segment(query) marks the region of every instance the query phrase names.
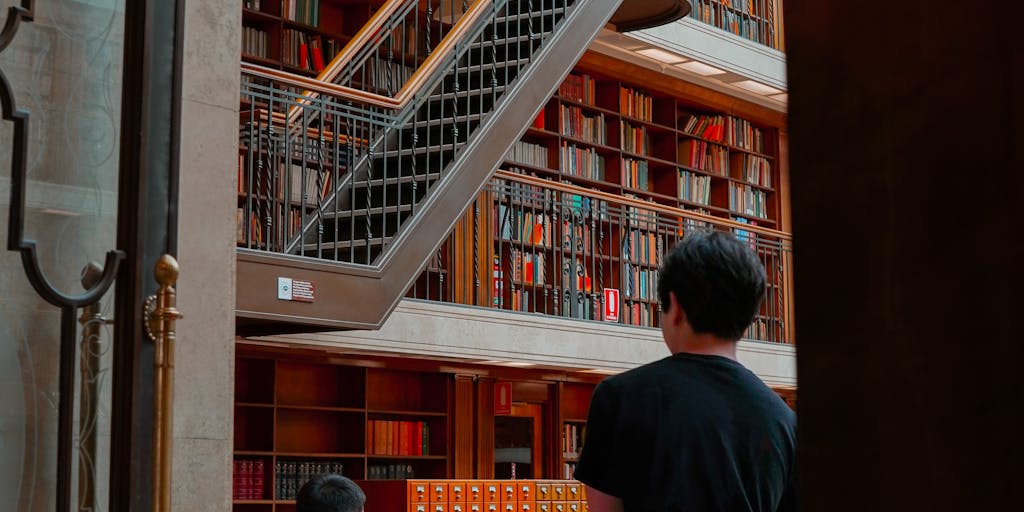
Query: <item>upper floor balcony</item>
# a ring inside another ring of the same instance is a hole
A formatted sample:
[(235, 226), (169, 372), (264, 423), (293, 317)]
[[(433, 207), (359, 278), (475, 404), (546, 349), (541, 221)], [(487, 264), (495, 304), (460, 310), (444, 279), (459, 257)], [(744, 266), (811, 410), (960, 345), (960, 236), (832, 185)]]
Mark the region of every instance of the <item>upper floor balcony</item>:
[[(776, 344), (793, 343), (790, 251), (782, 116), (753, 107), (738, 108), (728, 97), (714, 98), (692, 86), (667, 85), (661, 76), (586, 56), (571, 74), (565, 62), (575, 62), (620, 3), (609, 0), (557, 0), (550, 2), (479, 0), (458, 6), (419, 0), (395, 0), (376, 10), (360, 11), (365, 23), (342, 49), (329, 36), (347, 26), (326, 27), (319, 35), (283, 39), (265, 62), (243, 64), (239, 134), (237, 224), (239, 333), (379, 328), (401, 297), (576, 320), (658, 328), (657, 279), (661, 257), (690, 230), (715, 229), (730, 232), (750, 244), (766, 267), (769, 283), (765, 302), (746, 338)], [(249, 18), (302, 31), (289, 13), (261, 16), (247, 10)], [(259, 50), (266, 38), (255, 37), (246, 48)]]

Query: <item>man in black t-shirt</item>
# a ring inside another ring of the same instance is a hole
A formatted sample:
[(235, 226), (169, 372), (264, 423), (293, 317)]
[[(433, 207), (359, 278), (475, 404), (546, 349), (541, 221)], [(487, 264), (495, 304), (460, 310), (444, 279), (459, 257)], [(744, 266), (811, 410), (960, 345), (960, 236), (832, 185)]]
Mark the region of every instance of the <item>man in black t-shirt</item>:
[(591, 512), (770, 512), (795, 510), (796, 453), (796, 418), (781, 398), (736, 360), (736, 344), (759, 310), (765, 291), (765, 271), (752, 250), (729, 234), (718, 232), (690, 234), (664, 257), (658, 289), (662, 312), (661, 328), (671, 356), (604, 380), (596, 388), (591, 402), (585, 442), (574, 477), (585, 484)]

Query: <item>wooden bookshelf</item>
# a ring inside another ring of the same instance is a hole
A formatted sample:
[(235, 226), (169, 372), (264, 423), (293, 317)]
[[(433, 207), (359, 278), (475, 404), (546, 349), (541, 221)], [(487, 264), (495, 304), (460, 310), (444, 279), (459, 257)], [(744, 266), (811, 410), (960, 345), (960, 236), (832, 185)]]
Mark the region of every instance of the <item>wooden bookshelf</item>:
[(561, 479), (571, 480), (582, 449), (589, 407), (595, 384), (574, 382), (561, 382), (558, 387), (558, 421), (559, 431), (555, 438), (560, 441), (558, 452), (557, 477)]
[[(368, 0), (243, 0), (242, 5), (242, 60), (248, 62), (308, 76), (316, 76), (319, 64), (326, 65), (341, 50), (351, 37), (369, 18), (376, 6)], [(300, 45), (304, 45), (309, 51), (300, 58)], [(311, 53), (318, 53), (315, 63)]]
[[(505, 159), (504, 170), (758, 226), (778, 229), (781, 216), (777, 125), (747, 121), (745, 112), (713, 107), (701, 97), (665, 92), (655, 92), (603, 73), (601, 68), (585, 67), (576, 69), (543, 108)], [(599, 321), (602, 286), (620, 282), (623, 302), (620, 322), (654, 327), (658, 325), (656, 286), (661, 255), (665, 249), (657, 238), (673, 227), (656, 225), (621, 211), (614, 220), (595, 213), (608, 205), (596, 198), (589, 214), (583, 206), (583, 222), (566, 222), (566, 203), (569, 193), (501, 180), (485, 202), (491, 204), (488, 262), (494, 262), (490, 275), (489, 306)], [(781, 312), (765, 309), (754, 328), (776, 329)], [(630, 211), (643, 212), (643, 207), (630, 207)], [(632, 76), (628, 71), (617, 76)]]
[[(236, 357), (234, 442), (235, 486), (233, 511), (294, 511), (294, 494), (302, 483), (320, 472), (340, 472), (353, 479), (447, 478), (449, 462), (449, 440), (450, 375), (444, 374), (333, 364), (323, 361), (277, 359), (261, 354)], [(419, 428), (420, 449), (413, 449), (413, 425)], [(253, 477), (254, 467), (262, 468), (260, 477)]]

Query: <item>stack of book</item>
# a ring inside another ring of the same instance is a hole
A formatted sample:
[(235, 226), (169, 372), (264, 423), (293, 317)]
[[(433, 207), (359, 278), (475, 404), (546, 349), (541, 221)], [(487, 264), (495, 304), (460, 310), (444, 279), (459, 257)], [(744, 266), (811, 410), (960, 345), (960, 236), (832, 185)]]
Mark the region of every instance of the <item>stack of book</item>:
[(277, 499), (284, 500), (295, 499), (299, 489), (307, 482), (315, 476), (326, 474), (343, 474), (343, 462), (337, 461), (314, 459), (278, 459), (275, 465), (275, 495)]
[(258, 459), (238, 458), (233, 461), (233, 499), (238, 500), (255, 500), (264, 499), (265, 495), (265, 463), (263, 459)]
[(369, 454), (382, 455), (420, 456), (429, 454), (429, 425), (424, 421), (368, 420), (367, 427), (367, 445)]

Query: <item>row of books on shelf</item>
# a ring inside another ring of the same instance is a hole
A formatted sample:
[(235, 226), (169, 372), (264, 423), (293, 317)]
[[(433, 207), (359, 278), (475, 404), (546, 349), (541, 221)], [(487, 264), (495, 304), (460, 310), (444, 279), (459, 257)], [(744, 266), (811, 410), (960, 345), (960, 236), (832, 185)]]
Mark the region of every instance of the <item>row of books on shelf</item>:
[(495, 179), (492, 187), (498, 195), (494, 210), (493, 232), (507, 240), (550, 246), (552, 239), (549, 211), (567, 210), (568, 217), (563, 222), (563, 231), (567, 232), (570, 222), (585, 223), (589, 220), (601, 219), (606, 220), (609, 215), (609, 209), (606, 201), (576, 194), (562, 193), (538, 186)]
[(549, 247), (552, 245), (552, 236), (549, 217), (546, 213), (533, 211), (529, 209), (498, 203), (495, 207), (494, 233), (504, 240)]
[(622, 167), (621, 174), (621, 184), (625, 187), (641, 190), (649, 190), (649, 168), (647, 160), (639, 160), (628, 158), (624, 158), (621, 162)]
[(562, 250), (565, 252), (580, 254), (589, 254), (593, 252), (594, 248), (591, 243), (592, 239), (591, 235), (592, 227), (584, 223), (577, 223), (567, 219), (563, 219), (562, 224)]
[(755, 41), (762, 41), (770, 35), (772, 29), (771, 25), (767, 24), (762, 25), (762, 20), (754, 19), (732, 12), (726, 11), (721, 13), (709, 23), (741, 37)]
[(282, 15), (285, 19), (301, 23), (315, 27), (319, 27), (320, 0), (282, 0)]
[(683, 132), (703, 138), (716, 143), (725, 144), (755, 152), (764, 152), (764, 136), (762, 130), (753, 126), (748, 120), (731, 116), (726, 116), (714, 114), (689, 114), (685, 121), (679, 121)]
[(678, 185), (679, 186), (678, 197), (683, 200), (695, 203), (707, 205), (710, 201), (711, 181), (711, 177), (687, 171), (680, 171)]
[(426, 32), (422, 30), (414, 30), (410, 27), (404, 30), (400, 29), (395, 29), (391, 31), (388, 46), (382, 46), (382, 49), (386, 49), (395, 55), (426, 55)]
[(622, 316), (620, 314), (621, 322), (626, 324), (638, 326), (655, 327), (654, 319), (657, 317), (656, 305), (648, 303), (633, 302), (628, 304), (621, 308)]
[(562, 435), (562, 449), (563, 457), (570, 458), (578, 458), (582, 450), (586, 428), (585, 424), (573, 422), (567, 422), (563, 424)]
[(744, 214), (766, 219), (768, 215), (768, 207), (767, 192), (752, 187), (744, 184), (730, 183), (729, 198), (729, 202), (730, 210)]
[(561, 283), (562, 287), (568, 289), (572, 285), (571, 290), (586, 292), (593, 292), (593, 283), (590, 274), (590, 268), (585, 264), (581, 258), (575, 258), (575, 260), (567, 259), (563, 261), (563, 279)]
[(243, 0), (243, 7), (247, 9), (254, 10), (260, 10), (261, 0)]
[[(747, 230), (736, 228), (734, 230), (735, 237), (741, 241), (745, 242), (756, 250), (756, 234)], [(744, 218), (745, 217), (737, 217), (733, 216), (732, 220), (739, 223), (755, 226), (758, 225), (757, 221)]]
[(265, 495), (265, 477), (266, 463), (264, 459), (252, 458), (237, 458), (233, 460), (232, 479), (232, 498), (236, 500), (252, 500), (263, 499)]
[(602, 299), (590, 293), (586, 293), (582, 291), (577, 291), (576, 293), (566, 292), (563, 297), (561, 316), (568, 318), (573, 318), (585, 320), (603, 320), (603, 308), (601, 304)]
[(258, 247), (264, 244), (263, 220), (258, 217), (255, 212), (251, 212), (248, 219), (246, 219), (245, 212), (245, 208), (239, 206), (236, 210), (236, 243), (242, 245), (246, 244), (248, 235), (250, 244)]
[[(542, 293), (539, 289), (516, 287), (508, 293), (509, 306), (511, 310), (523, 312), (542, 312), (570, 318), (599, 321), (604, 320), (602, 290), (592, 291), (563, 289), (560, 294)], [(639, 302), (636, 297), (624, 296), (624, 303), (620, 308), (619, 323), (641, 326), (653, 327), (657, 312), (654, 302)], [(506, 297), (500, 293), (495, 293), (493, 303), (494, 307), (505, 308)], [(503, 287), (495, 284), (495, 289), (503, 291)], [(500, 278), (495, 278), (495, 283), (500, 282)], [(556, 311), (555, 305), (561, 308)]]
[(243, 27), (242, 38), (242, 53), (262, 58), (269, 58), (269, 53), (268, 32), (252, 27)]
[(651, 121), (653, 117), (653, 97), (639, 90), (628, 87), (620, 87), (619, 92), (619, 99), (620, 113), (624, 114), (631, 117), (645, 121)]
[(682, 165), (720, 175), (724, 175), (729, 164), (729, 153), (725, 147), (709, 143), (703, 140), (684, 140), (678, 144), (678, 161)]
[(771, 170), (771, 164), (768, 159), (760, 156), (747, 154), (740, 154), (734, 161), (737, 166), (736, 170), (742, 179), (750, 183), (766, 187), (772, 187)]
[[(653, 230), (657, 228), (658, 215), (657, 211), (635, 206), (628, 205), (623, 207), (623, 215), (626, 219), (632, 228)], [(635, 196), (627, 194), (626, 197), (630, 197), (635, 199)]]
[(367, 466), (367, 480), (405, 480), (415, 478), (415, 472), (412, 464), (372, 464)]
[(758, 0), (698, 0), (694, 9), (725, 8), (733, 11), (750, 15), (760, 15), (760, 8), (765, 3)]
[(368, 60), (365, 65), (366, 77), (371, 87), (384, 90), (391, 94), (397, 93), (412, 76), (415, 72), (415, 68), (411, 66), (385, 60)]
[(591, 105), (595, 105), (596, 95), (596, 80), (587, 74), (580, 75), (570, 74), (561, 85), (559, 88), (559, 96), (568, 100)]
[(726, 120), (726, 132), (728, 136), (727, 140), (730, 145), (744, 149), (764, 153), (764, 138), (763, 131), (755, 127), (747, 120), (740, 118), (729, 116)]
[(658, 239), (654, 232), (631, 229), (624, 234), (622, 241), (622, 259), (628, 262), (638, 263), (648, 265), (656, 265), (660, 263), (660, 252), (658, 246)]
[(511, 266), (512, 278), (514, 282), (526, 285), (543, 285), (546, 281), (546, 257), (543, 252), (538, 253), (523, 251), (516, 249), (512, 249), (512, 257)]
[(429, 425), (423, 421), (373, 420), (367, 420), (367, 453), (378, 455), (390, 455), (413, 456), (429, 455)]
[(341, 50), (342, 46), (339, 41), (329, 38), (323, 38), (318, 35), (309, 35), (299, 30), (284, 29), (281, 53), (283, 64), (309, 71), (321, 72), (325, 66), (325, 62), (329, 62)]
[(337, 460), (309, 459), (278, 459), (275, 463), (275, 498), (281, 500), (293, 500), (303, 485), (316, 476), (326, 474), (343, 474), (344, 466), (342, 462)]
[(582, 148), (578, 147), (574, 144), (561, 143), (560, 172), (574, 176), (578, 176), (593, 180), (604, 180), (606, 173), (606, 163), (605, 158), (597, 153), (595, 149), (591, 148)]
[(754, 320), (744, 333), (744, 338), (760, 340), (769, 340), (773, 339), (772, 335), (772, 331), (767, 320), (762, 318), (755, 318)]
[(597, 144), (607, 145), (607, 128), (604, 113), (591, 116), (584, 115), (582, 109), (576, 106), (560, 105), (561, 134)]
[(623, 269), (623, 287), (622, 291), (623, 297), (637, 299), (652, 300), (656, 295), (657, 286), (659, 275), (658, 270), (638, 267), (626, 264)]
[[(265, 200), (273, 196), (277, 201), (283, 201), (286, 192), (283, 177), (288, 175), (287, 192), (291, 203), (298, 205), (304, 202), (309, 206), (316, 204), (317, 200), (326, 199), (330, 192), (332, 179), (331, 172), (297, 164), (290, 164), (288, 173), (284, 171), (286, 164), (281, 164), (281, 172), (274, 172), (267, 166), (261, 173), (257, 167), (253, 170), (256, 175), (252, 177), (252, 188), (257, 200)], [(250, 186), (246, 155), (240, 153), (238, 157), (237, 180), (237, 190), (239, 194), (247, 194)], [(273, 185), (277, 192), (272, 195), (268, 189)], [(273, 184), (272, 174), (277, 178), (277, 182)]]
[(650, 139), (649, 132), (646, 127), (640, 126), (635, 126), (626, 122), (620, 123), (620, 134), (621, 148), (625, 151), (640, 155), (649, 155), (651, 151)]
[(548, 148), (544, 146), (524, 141), (517, 141), (509, 151), (506, 157), (507, 160), (537, 167), (547, 168), (549, 164), (548, 161)]

